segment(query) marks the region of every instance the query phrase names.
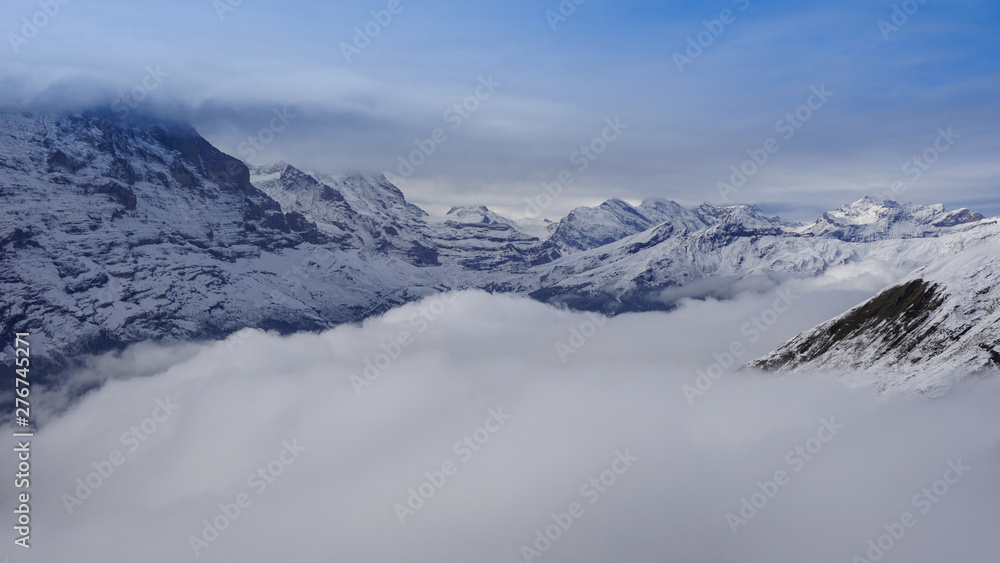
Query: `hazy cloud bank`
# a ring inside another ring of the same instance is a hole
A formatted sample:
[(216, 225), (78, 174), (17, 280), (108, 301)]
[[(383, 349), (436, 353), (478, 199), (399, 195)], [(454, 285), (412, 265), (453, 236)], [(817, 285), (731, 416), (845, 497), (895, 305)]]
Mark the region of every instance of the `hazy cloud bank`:
[[(749, 373), (723, 375), (691, 405), (683, 390), (737, 341), (745, 347), (744, 362), (864, 298), (877, 288), (870, 270), (835, 274), (794, 288), (798, 300), (754, 339), (740, 329), (773, 307), (776, 293), (745, 294), (730, 301), (688, 302), (674, 313), (625, 315), (585, 329), (589, 316), (560, 311), (525, 299), (470, 292), (409, 305), (377, 319), (316, 335), (276, 336), (251, 331), (176, 356), (148, 353), (97, 361), (85, 377), (99, 379), (131, 372), (146, 376), (110, 380), (39, 431), (33, 463), (33, 549), (13, 554), (11, 561), (373, 561), (853, 561), (909, 511), (915, 522), (888, 550), (884, 560), (991, 562), (998, 551), (1000, 384), (995, 380), (968, 381), (940, 399), (877, 396), (813, 376), (780, 379)], [(927, 501), (922, 491), (955, 476), (948, 462), (970, 467), (936, 502)], [(13, 501), (8, 488), (0, 504), (9, 512)], [(560, 343), (573, 349), (563, 363), (557, 347)]]

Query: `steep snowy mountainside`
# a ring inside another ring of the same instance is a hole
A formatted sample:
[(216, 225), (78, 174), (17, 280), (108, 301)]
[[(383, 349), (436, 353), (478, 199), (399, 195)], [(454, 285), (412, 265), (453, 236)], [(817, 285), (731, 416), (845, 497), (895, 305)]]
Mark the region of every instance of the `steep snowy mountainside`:
[(851, 371), (853, 381), (883, 390), (891, 388), (909, 391), (930, 392), (946, 386), (952, 380), (988, 369), (1000, 369), (1000, 239), (945, 258), (912, 274), (870, 300), (843, 315), (798, 336), (770, 354), (752, 363), (752, 367), (783, 373), (794, 373), (808, 370)]
[[(350, 205), (342, 192), (320, 184), (316, 179), (299, 171), (291, 166), (282, 165), (269, 168), (263, 171), (253, 170), (251, 176), (251, 182), (271, 197), (285, 209), (322, 209), (322, 213), (313, 213), (307, 218), (317, 224), (319, 229), (333, 241), (346, 248), (359, 248), (372, 242), (371, 230), (377, 224), (370, 214), (363, 215)], [(284, 189), (271, 189), (276, 185), (282, 185)]]
[[(247, 326), (285, 331), (312, 330), (358, 319), (388, 293), (413, 286), (441, 284), (444, 271), (431, 278), (390, 257), (364, 257), (342, 251), (332, 258), (325, 235), (299, 213), (284, 213), (279, 204), (251, 184), (247, 167), (216, 149), (186, 125), (136, 117), (127, 121), (102, 113), (61, 114), (0, 112), (0, 323), (0, 350), (9, 344), (15, 330), (31, 333), (36, 353), (55, 362), (140, 341), (186, 341), (221, 337)], [(306, 269), (324, 277), (321, 287), (312, 281), (292, 284), (291, 279)], [(322, 264), (315, 261), (318, 250), (326, 250)]]
[(407, 202), (401, 191), (381, 175), (366, 177), (358, 175), (340, 176), (317, 173), (305, 173), (284, 162), (270, 167), (255, 169), (251, 180), (263, 191), (280, 203), (284, 209), (296, 211), (317, 224), (322, 232), (338, 242), (345, 249), (366, 250), (390, 255), (418, 266), (431, 267), (446, 264), (481, 270), (523, 271), (539, 260), (538, 239), (520, 231), (516, 223), (485, 208), (455, 208), (442, 220), (436, 220), (418, 207)]
[(342, 191), (350, 204), (363, 213), (384, 218), (411, 217), (422, 218), (428, 215), (424, 210), (407, 201), (402, 191), (388, 180), (381, 174), (366, 176), (358, 174), (345, 174), (339, 175), (324, 173), (311, 174), (320, 182), (325, 185), (334, 187)]
[(270, 167), (252, 170), (251, 182), (280, 204), (284, 210), (294, 210), (316, 223), (319, 229), (337, 243), (343, 249), (366, 249), (394, 255), (417, 265), (439, 265), (434, 249), (422, 244), (421, 219), (425, 213), (407, 202), (400, 191), (381, 177), (339, 176), (323, 175), (324, 182), (283, 162)]

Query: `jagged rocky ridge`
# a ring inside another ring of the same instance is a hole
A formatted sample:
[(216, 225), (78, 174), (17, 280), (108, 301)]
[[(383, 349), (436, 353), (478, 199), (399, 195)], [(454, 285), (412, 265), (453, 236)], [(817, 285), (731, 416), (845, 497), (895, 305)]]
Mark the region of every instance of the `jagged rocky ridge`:
[(649, 199), (637, 207), (615, 199), (595, 208), (578, 208), (538, 237), (483, 207), (456, 208), (443, 218), (430, 217), (383, 177), (307, 173), (287, 164), (252, 169), (217, 150), (187, 125), (143, 118), (122, 121), (106, 113), (59, 114), (0, 112), (0, 354), (9, 349), (14, 330), (32, 332), (37, 352), (58, 366), (74, 358), (146, 340), (172, 342), (218, 338), (247, 327), (292, 331), (317, 330), (357, 320), (438, 291), (470, 287), (529, 295), (543, 301), (583, 309), (617, 312), (670, 309), (678, 287), (696, 296), (705, 281), (816, 275), (832, 265), (874, 258), (911, 268), (997, 238), (998, 224), (973, 212), (865, 199), (828, 214), (811, 226), (788, 223), (747, 206), (686, 208), (665, 199)]
[(854, 378), (883, 390), (893, 388), (932, 393), (948, 381), (979, 372), (1000, 368), (1000, 240), (990, 244), (949, 257), (919, 270), (851, 311), (798, 336), (770, 354), (751, 363), (751, 367), (782, 373), (822, 370), (837, 372), (850, 372)]

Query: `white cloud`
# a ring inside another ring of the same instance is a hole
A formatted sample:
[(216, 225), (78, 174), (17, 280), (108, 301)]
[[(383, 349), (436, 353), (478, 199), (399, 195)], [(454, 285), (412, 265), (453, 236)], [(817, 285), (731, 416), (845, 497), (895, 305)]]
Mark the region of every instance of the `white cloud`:
[[(85, 377), (110, 381), (45, 426), (34, 439), (32, 467), (33, 548), (15, 561), (426, 561), (523, 562), (522, 547), (576, 501), (584, 511), (538, 561), (848, 561), (908, 510), (918, 521), (885, 560), (991, 562), (1000, 547), (995, 531), (1000, 492), (995, 476), (1000, 468), (1000, 385), (994, 380), (969, 381), (939, 400), (875, 396), (820, 377), (776, 378), (750, 373), (725, 375), (691, 407), (680, 390), (736, 339), (747, 344), (746, 360), (861, 300), (874, 289), (845, 274), (839, 283), (802, 293), (800, 300), (754, 343), (744, 339), (739, 326), (772, 305), (774, 294), (747, 294), (730, 301), (687, 302), (674, 313), (627, 315), (608, 320), (564, 365), (555, 348), (588, 318), (515, 297), (462, 292), (452, 303), (414, 303), (361, 325), (289, 337), (253, 332), (164, 361), (164, 354), (133, 354), (95, 362)], [(790, 473), (790, 481), (735, 536), (725, 518), (779, 469)], [(912, 497), (935, 482), (958, 457), (973, 469), (925, 515), (912, 505)], [(796, 473), (786, 457), (832, 417), (845, 427)], [(69, 515), (63, 498), (117, 450), (125, 460)], [(196, 557), (188, 541), (238, 499), (245, 502), (238, 518)], [(401, 526), (396, 508), (448, 462), (454, 463), (443, 483)], [(619, 451), (638, 458), (592, 505), (581, 487), (611, 468)], [(384, 352), (388, 367), (358, 396), (350, 378)], [(121, 437), (135, 426), (146, 439), (131, 452)], [(270, 468), (272, 481), (263, 491), (250, 474)], [(502, 426), (486, 422), (491, 409), (510, 415)], [(480, 448), (470, 455), (455, 445), (467, 436)], [(167, 399), (178, 407), (169, 417), (155, 409)], [(120, 379), (123, 370), (156, 375)], [(9, 514), (13, 498), (7, 496), (0, 509)], [(305, 448), (291, 459), (289, 444)], [(411, 344), (393, 347), (405, 333)], [(160, 417), (154, 428), (143, 420)]]

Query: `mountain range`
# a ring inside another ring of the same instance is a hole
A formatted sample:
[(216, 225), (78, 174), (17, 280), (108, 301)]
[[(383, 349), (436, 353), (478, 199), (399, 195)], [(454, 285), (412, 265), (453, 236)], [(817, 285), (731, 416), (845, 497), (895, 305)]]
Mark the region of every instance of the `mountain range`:
[[(484, 207), (457, 207), (436, 218), (411, 203), (385, 176), (341, 175), (301, 170), (286, 162), (255, 168), (219, 151), (187, 124), (136, 116), (125, 120), (101, 111), (72, 113), (3, 111), (0, 116), (0, 369), (9, 371), (14, 332), (30, 332), (42, 363), (57, 369), (82, 356), (112, 350), (142, 341), (179, 342), (221, 338), (247, 327), (290, 332), (320, 330), (364, 318), (441, 291), (466, 288), (526, 295), (549, 304), (609, 314), (671, 309), (681, 297), (726, 296), (732, 289), (821, 274), (830, 267), (874, 258), (913, 271), (968, 250), (995, 248), (1000, 232), (1000, 218), (988, 219), (976, 212), (866, 198), (827, 213), (811, 224), (788, 222), (747, 205), (685, 207), (666, 199), (649, 199), (636, 206), (615, 198), (595, 207), (582, 207), (540, 228), (526, 228)], [(762, 361), (759, 366), (788, 371), (816, 363), (841, 366), (814, 334), (809, 345)], [(939, 270), (929, 269), (923, 291), (950, 311), (962, 290), (933, 279)], [(975, 352), (976, 363), (994, 353), (971, 340), (955, 362)], [(860, 325), (852, 327), (837, 349), (868, 338)]]

